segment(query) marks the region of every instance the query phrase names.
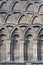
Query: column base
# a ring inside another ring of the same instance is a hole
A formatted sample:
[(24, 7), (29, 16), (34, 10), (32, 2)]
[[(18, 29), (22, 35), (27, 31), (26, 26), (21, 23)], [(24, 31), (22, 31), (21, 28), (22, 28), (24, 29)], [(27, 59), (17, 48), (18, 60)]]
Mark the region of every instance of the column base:
[(38, 61), (38, 59), (31, 59), (31, 61)]

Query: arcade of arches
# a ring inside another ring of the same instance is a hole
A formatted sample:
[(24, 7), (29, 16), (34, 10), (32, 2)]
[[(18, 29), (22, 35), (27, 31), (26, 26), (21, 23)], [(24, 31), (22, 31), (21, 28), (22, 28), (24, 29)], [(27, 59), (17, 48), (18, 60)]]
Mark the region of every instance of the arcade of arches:
[[(26, 63), (24, 62), (28, 63), (40, 61), (41, 62), (42, 61), (43, 63), (43, 0), (0, 0), (0, 62), (7, 62), (22, 63)], [(28, 64), (27, 64), (25, 65), (30, 65)]]

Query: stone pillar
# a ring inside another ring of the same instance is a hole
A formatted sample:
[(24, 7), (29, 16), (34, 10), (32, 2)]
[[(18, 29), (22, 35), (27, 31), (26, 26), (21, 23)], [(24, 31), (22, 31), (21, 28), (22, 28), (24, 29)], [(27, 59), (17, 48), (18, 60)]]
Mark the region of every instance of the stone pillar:
[(37, 60), (37, 44), (34, 44), (33, 47), (33, 60)]
[(37, 61), (37, 40), (32, 40), (34, 41), (33, 44), (33, 60)]
[(20, 42), (20, 51), (19, 49), (20, 53), (20, 62), (24, 62), (24, 41), (22, 40), (18, 41)]
[(19, 40), (20, 46), (20, 62), (24, 62), (24, 36), (22, 31), (21, 30), (22, 33), (20, 33), (20, 42)]
[(6, 40), (6, 61), (10, 61), (10, 40)]

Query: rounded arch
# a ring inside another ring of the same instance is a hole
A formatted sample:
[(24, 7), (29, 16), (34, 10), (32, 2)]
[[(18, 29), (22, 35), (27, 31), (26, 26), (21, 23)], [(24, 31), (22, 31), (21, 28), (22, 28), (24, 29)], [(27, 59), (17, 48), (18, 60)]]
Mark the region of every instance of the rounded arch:
[[(8, 13), (7, 15), (5, 16), (4, 22), (7, 23), (7, 19), (10, 17), (10, 20), (12, 16), (14, 18), (15, 22), (13, 21), (13, 24), (15, 24), (16, 21), (17, 21), (18, 16), (20, 15), (21, 12), (20, 11), (13, 11)], [(15, 20), (15, 17), (16, 17), (16, 20)], [(11, 23), (10, 21), (8, 23)], [(17, 23), (16, 24), (17, 24)]]
[(18, 0), (14, 0), (11, 5), (11, 10), (13, 10), (13, 9), (16, 4), (16, 3), (20, 2)]
[(1, 25), (3, 26), (0, 26), (0, 31), (2, 29), (3, 31), (3, 28), (6, 32), (8, 37), (9, 35), (8, 34), (8, 30), (5, 25)]
[[(23, 48), (24, 48), (24, 44), (23, 43), (24, 43), (24, 37), (21, 36), (24, 36), (24, 31), (28, 25), (25, 24), (17, 25), (17, 26), (14, 26), (14, 28), (12, 30), (10, 35), (10, 38), (12, 39), (11, 37), (11, 35), (16, 38), (14, 38), (14, 43), (16, 45), (15, 48), (16, 49), (17, 43), (19, 45), (19, 48), (21, 48), (22, 49), (21, 52), (19, 54), (17, 53), (19, 58), (20, 58), (17, 60), (21, 62), (25, 60), (23, 58), (24, 58), (24, 49)], [(13, 51), (11, 51), (11, 58), (13, 61), (16, 61), (15, 58), (14, 58), (15, 56), (13, 54), (15, 53), (14, 48), (12, 46), (15, 46), (11, 43), (11, 48), (13, 48)], [(15, 30), (19, 29), (18, 30), (21, 30), (21, 32), (19, 31), (19, 33), (17, 31), (15, 32)], [(23, 33), (21, 27), (25, 27), (25, 29), (23, 30)], [(19, 53), (20, 49), (19, 50), (17, 50)], [(23, 56), (21, 57), (21, 55)], [(13, 39), (12, 42), (13, 42)], [(16, 44), (15, 43), (16, 42)], [(18, 42), (20, 42), (18, 43)], [(12, 54), (12, 53), (14, 53)], [(21, 60), (23, 60), (21, 61)], [(14, 33), (14, 34), (13, 33)], [(13, 34), (13, 35), (12, 34)], [(14, 35), (14, 36), (13, 35)], [(20, 47), (21, 46), (21, 47)], [(13, 56), (12, 55), (13, 55)], [(14, 56), (14, 57), (13, 56)], [(19, 57), (20, 56), (20, 57)], [(20, 59), (21, 58), (21, 59)], [(19, 59), (20, 59), (20, 60)]]
[[(11, 35), (11, 39), (10, 50), (10, 55), (11, 53), (10, 57), (11, 56), (10, 60), (15, 61), (13, 62), (20, 61), (20, 52), (19, 54), (20, 50), (20, 42), (21, 40), (20, 39), (21, 31), (19, 26), (17, 25), (16, 27), (15, 25), (11, 32), (10, 37)], [(20, 40), (20, 41), (19, 42), (19, 40)], [(16, 49), (16, 47), (17, 47), (17, 48)], [(19, 49), (19, 50), (18, 51), (18, 49)], [(17, 51), (17, 52), (16, 53), (16, 51)], [(17, 58), (17, 59), (16, 60), (16, 58)]]
[(25, 58), (23, 59), (28, 60), (30, 60), (31, 61), (33, 57), (33, 51), (32, 53), (33, 49), (33, 45), (34, 41), (33, 39), (35, 39), (37, 35), (33, 27), (34, 26), (28, 26), (24, 33), (24, 37), (25, 43), (24, 41), (24, 46), (25, 52), (24, 50)]
[(17, 27), (18, 31), (20, 29), (18, 25), (17, 26), (15, 25), (11, 31), (10, 35), (10, 39), (13, 32)]
[[(38, 11), (39, 14), (43, 14), (43, 4), (40, 4)], [(41, 10), (41, 8), (42, 8), (42, 9)]]
[[(16, 27), (11, 36), (11, 40), (10, 49), (10, 56), (11, 56), (10, 60), (15, 61), (17, 57), (16, 56), (17, 54), (16, 53), (17, 49), (16, 49), (17, 43), (18, 40), (16, 39), (19, 38), (19, 33), (15, 32), (18, 30)], [(15, 52), (15, 48), (16, 50)], [(19, 52), (19, 51), (18, 50), (18, 52)]]
[(7, 23), (3, 25), (8, 29), (9, 37), (10, 39), (10, 34), (12, 29), (13, 29), (15, 25), (11, 23)]
[(38, 60), (41, 60), (39, 61), (43, 60), (43, 52), (42, 54), (43, 50), (42, 51), (43, 47), (43, 26), (41, 26), (38, 31), (37, 35), (38, 37), (37, 36), (38, 40)]
[(33, 2), (28, 1), (26, 4), (25, 8), (24, 9), (26, 12), (28, 8), (30, 5), (33, 5)]
[(3, 0), (1, 1), (0, 10), (2, 7), (8, 0)]
[(8, 41), (9, 37), (9, 32), (8, 28), (4, 25), (3, 25), (1, 26), (0, 27), (0, 32), (2, 29), (2, 33), (0, 33), (1, 34), (6, 34), (6, 36), (5, 40)]
[[(21, 31), (23, 31), (23, 36), (24, 34), (24, 32), (25, 30), (28, 26), (28, 24), (22, 24), (18, 25), (15, 25), (12, 29), (10, 35), (10, 39), (13, 32), (16, 28)], [(23, 27), (24, 27), (26, 28), (24, 30), (20, 29)]]
[(30, 32), (33, 32), (34, 34), (33, 34), (35, 37), (35, 34), (36, 33), (33, 26), (34, 26), (35, 25), (29, 26), (28, 26), (24, 32), (24, 39), (26, 34), (27, 34), (28, 30), (33, 30), (28, 33), (31, 34)]
[[(36, 2), (28, 1), (25, 7), (25, 11), (36, 12), (38, 12), (39, 4), (39, 2)], [(35, 8), (36, 8), (36, 9), (35, 10)]]
[(37, 35), (38, 37), (40, 33), (43, 28), (43, 26), (41, 26), (38, 30)]
[(25, 33), (29, 30), (31, 29), (33, 32), (33, 26), (28, 26), (28, 27), (25, 31)]
[(7, 59), (6, 53), (7, 55), (6, 50), (7, 50), (6, 46), (8, 37), (9, 37), (7, 28), (4, 26), (0, 26), (0, 42), (1, 40), (0, 45), (0, 52), (1, 50), (0, 54), (0, 58), (1, 56), (0, 61), (6, 61)]
[[(11, 6), (11, 10), (18, 10), (22, 11), (23, 10), (25, 5), (27, 1), (24, 1), (16, 0), (12, 2)], [(20, 5), (21, 5), (21, 6), (20, 7)], [(16, 7), (15, 8), (15, 6), (16, 6)]]
[(13, 1), (12, 5), (11, 10), (13, 10), (14, 6), (18, 3), (20, 2), (18, 0), (14, 0), (16, 1)]
[[(24, 23), (29, 24), (32, 22), (30, 20), (32, 18), (33, 14), (32, 12), (25, 12), (23, 13), (19, 16), (17, 22), (18, 20), (18, 24), (22, 24), (21, 23), (23, 22), (24, 24), (26, 24)], [(23, 21), (22, 21), (21, 20), (23, 17)], [(20, 22), (20, 21), (22, 22), (20, 23)], [(29, 23), (27, 22), (29, 21)], [(30, 15), (30, 18), (29, 17)], [(25, 22), (25, 20), (26, 20), (26, 21)]]
[(42, 19), (41, 15), (42, 16), (43, 15), (38, 14), (34, 14), (32, 18), (31, 19), (31, 24), (43, 24)]

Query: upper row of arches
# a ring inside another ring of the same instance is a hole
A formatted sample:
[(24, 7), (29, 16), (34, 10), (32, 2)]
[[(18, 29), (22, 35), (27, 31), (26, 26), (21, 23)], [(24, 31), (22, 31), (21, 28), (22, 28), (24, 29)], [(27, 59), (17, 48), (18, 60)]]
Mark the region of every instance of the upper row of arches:
[(14, 10), (27, 11), (36, 12), (43, 13), (43, 1), (35, 1), (23, 0), (25, 1), (21, 0), (1, 0), (0, 3), (0, 10), (5, 10), (10, 11)]
[(18, 11), (11, 11), (13, 12), (9, 11), (11, 12), (0, 11), (0, 24), (11, 23), (12, 24), (16, 24), (14, 25), (18, 24), (22, 24), (23, 23), (32, 25), (35, 24), (43, 24), (43, 15), (41, 14), (39, 14), (35, 13), (37, 14), (30, 12), (25, 11), (27, 12), (23, 11), (25, 12)]

